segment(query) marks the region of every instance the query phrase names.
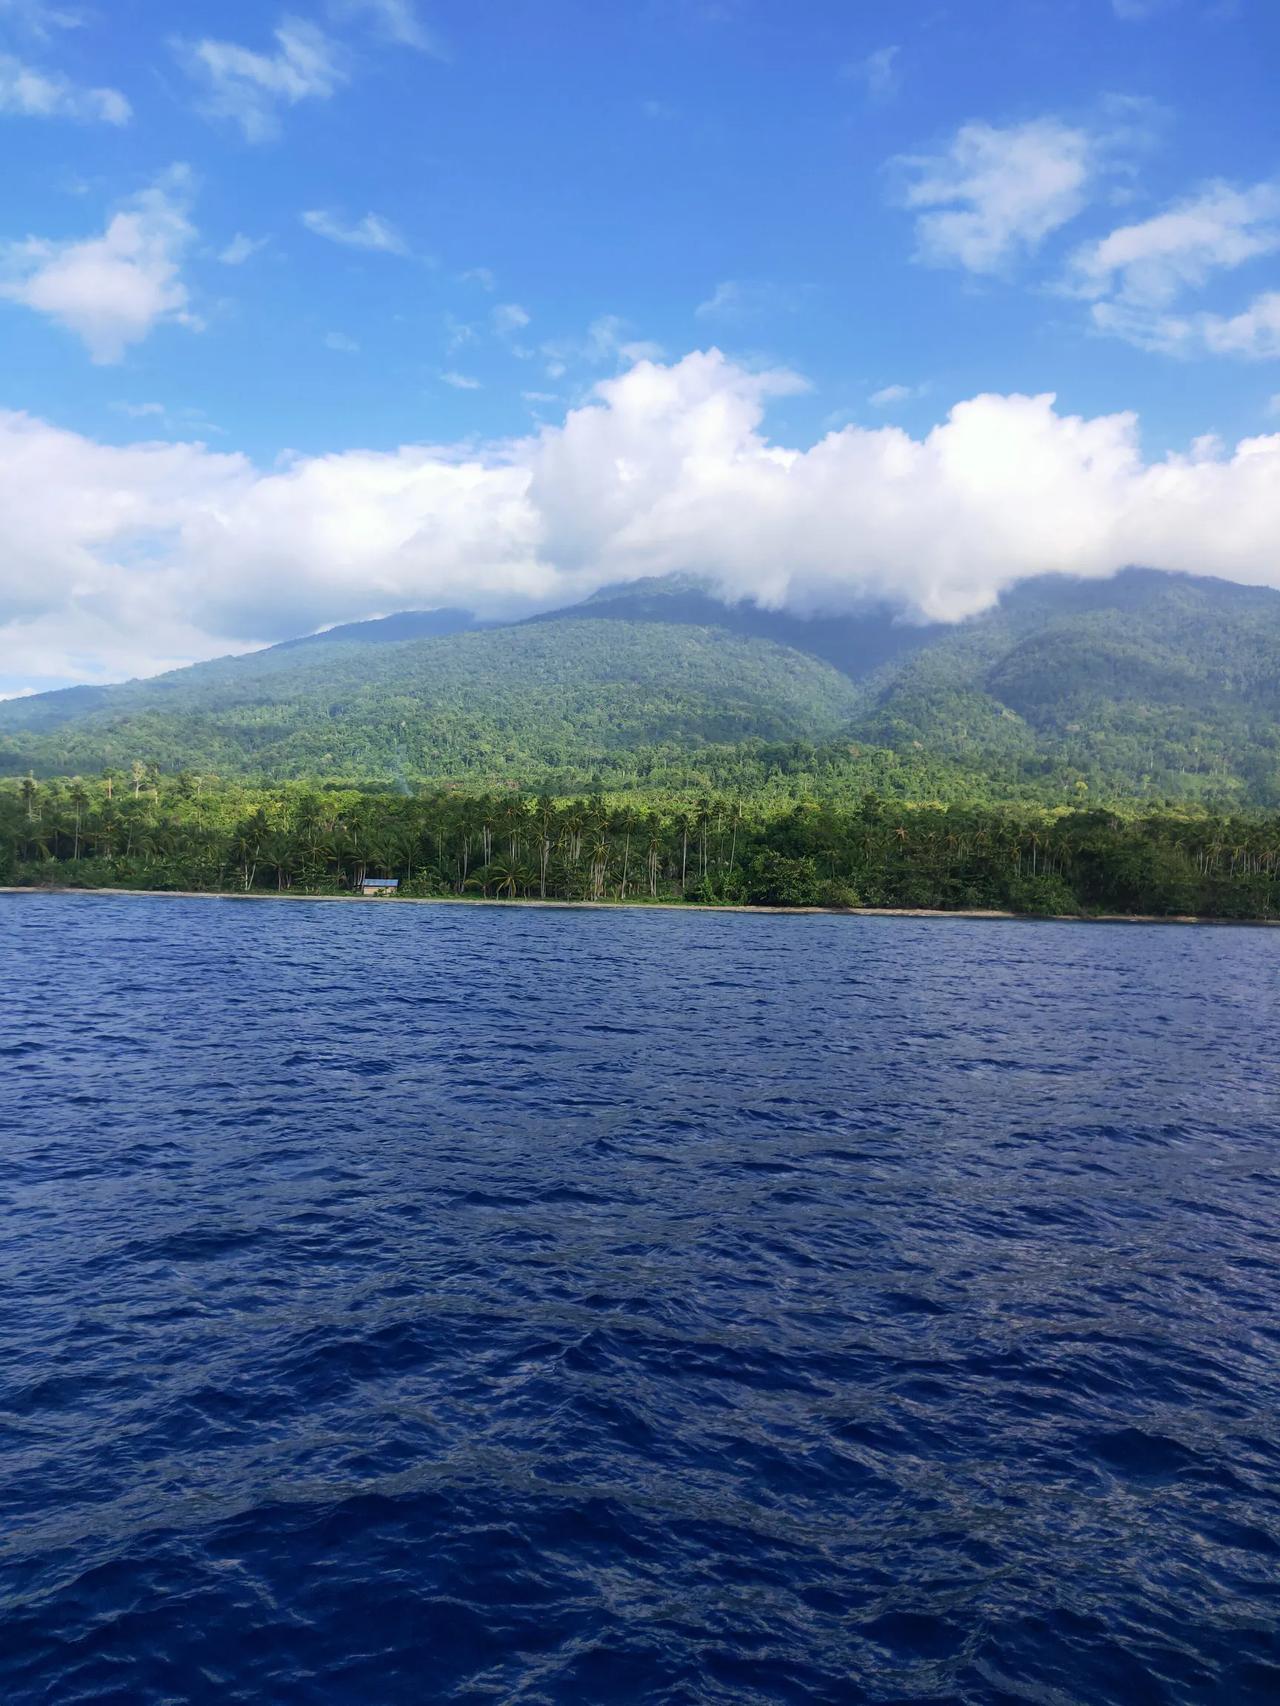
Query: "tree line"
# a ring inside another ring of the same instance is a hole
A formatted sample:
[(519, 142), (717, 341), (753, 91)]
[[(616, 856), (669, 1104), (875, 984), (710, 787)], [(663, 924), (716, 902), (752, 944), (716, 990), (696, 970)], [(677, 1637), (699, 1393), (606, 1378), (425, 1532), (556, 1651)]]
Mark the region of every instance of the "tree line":
[(8, 884), (314, 894), (358, 892), (365, 876), (396, 877), (404, 895), (633, 902), (685, 900), (716, 903), (1013, 910), (1028, 913), (1113, 912), (1265, 919), (1280, 914), (1280, 815), (1225, 816), (1174, 809), (1141, 812), (971, 804), (913, 805), (868, 793), (853, 802), (783, 801), (740, 795), (559, 797), (441, 787), (389, 792), (290, 785), (257, 787), (186, 774), (165, 776), (140, 764), (121, 775), (0, 783), (0, 877)]

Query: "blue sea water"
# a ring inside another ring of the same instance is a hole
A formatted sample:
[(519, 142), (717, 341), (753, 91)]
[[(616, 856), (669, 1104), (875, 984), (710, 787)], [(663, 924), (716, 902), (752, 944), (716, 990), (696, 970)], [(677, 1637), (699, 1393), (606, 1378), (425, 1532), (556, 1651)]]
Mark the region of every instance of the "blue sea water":
[(1276, 1702), (1280, 1689), (1280, 933), (1261, 930), (56, 896), (0, 896), (0, 1689), (4, 1702), (522, 1702)]

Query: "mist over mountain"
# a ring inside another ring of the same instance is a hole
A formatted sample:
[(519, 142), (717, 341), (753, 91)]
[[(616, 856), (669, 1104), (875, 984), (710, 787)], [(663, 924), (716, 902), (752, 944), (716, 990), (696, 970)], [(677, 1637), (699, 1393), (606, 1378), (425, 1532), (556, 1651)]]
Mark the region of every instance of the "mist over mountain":
[(480, 624), (463, 611), (402, 612), (119, 686), (72, 688), (0, 704), (0, 765), (6, 773), (89, 773), (135, 763), (272, 779), (327, 777), (381, 783), (417, 779), (626, 786), (680, 769), (724, 781), (745, 754), (759, 774), (774, 766), (875, 764), (904, 793), (980, 792), (1065, 799), (1124, 797), (1275, 803), (1280, 788), (1280, 592), (1135, 568), (1104, 582), (1048, 577), (1020, 583), (990, 611), (955, 625), (909, 623), (880, 605), (849, 616), (807, 619), (752, 603), (722, 604), (693, 576), (650, 578), (605, 589), (578, 605), (514, 624)]

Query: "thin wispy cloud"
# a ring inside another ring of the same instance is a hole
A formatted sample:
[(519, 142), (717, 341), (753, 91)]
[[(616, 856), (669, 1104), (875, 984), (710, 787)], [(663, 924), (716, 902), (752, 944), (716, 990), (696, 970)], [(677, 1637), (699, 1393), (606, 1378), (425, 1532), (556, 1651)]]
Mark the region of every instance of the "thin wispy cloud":
[(868, 400), (871, 405), (878, 409), (888, 411), (924, 395), (927, 389), (924, 385), (908, 385), (900, 383), (891, 383), (872, 392)]
[(1170, 10), (1179, 0), (1111, 0), (1112, 10), (1117, 18), (1125, 22), (1146, 22)]
[(545, 371), (549, 378), (560, 379), (573, 367), (601, 368), (607, 366), (629, 366), (638, 362), (660, 359), (664, 353), (660, 345), (649, 340), (634, 338), (630, 323), (618, 315), (602, 315), (590, 322), (583, 336), (547, 340), (540, 347), (546, 363)]
[(236, 267), (244, 264), (268, 245), (270, 238), (252, 238), (242, 233), (236, 233), (229, 243), (220, 251), (217, 258), (224, 265)]
[(733, 279), (720, 282), (706, 299), (696, 305), (694, 312), (698, 318), (731, 322), (770, 318), (799, 311), (806, 293), (803, 289), (767, 280), (742, 280)]
[(1084, 296), (1118, 295), (1128, 302), (1155, 307), (1169, 302), (1185, 290), (1203, 285), (1210, 274), (1280, 250), (1280, 182), (1263, 182), (1244, 189), (1217, 182), (1146, 220), (1118, 227), (1106, 236), (1076, 250), (1069, 263), (1069, 285)]
[(449, 370), (441, 373), (440, 377), (442, 382), (453, 389), (465, 391), (475, 391), (481, 389), (481, 381), (475, 378), (453, 370)]
[(491, 315), (491, 322), (496, 333), (502, 337), (511, 337), (526, 328), (531, 322), (531, 316), (525, 308), (517, 303), (507, 303), (495, 307)]
[(84, 14), (80, 9), (53, 4), (50, 0), (0, 0), (0, 17), (9, 21), (15, 29), (38, 41), (47, 41), (57, 32), (76, 29), (84, 23)]
[(111, 406), (114, 411), (132, 419), (158, 418), (165, 419), (168, 411), (162, 403), (152, 401), (139, 403), (124, 401), (115, 401)]
[(901, 75), (897, 63), (902, 48), (895, 44), (882, 47), (859, 59), (846, 64), (842, 69), (842, 75), (848, 80), (861, 86), (868, 100), (874, 105), (886, 104), (897, 96), (901, 88)]
[(0, 53), (0, 115), (39, 118), (64, 118), (82, 122), (98, 122), (116, 126), (126, 125), (132, 116), (132, 108), (126, 97), (115, 88), (79, 86), (59, 73), (39, 70), (6, 53)]
[(340, 216), (325, 210), (307, 210), (300, 215), (303, 225), (314, 234), (341, 245), (376, 252), (398, 255), (408, 254), (408, 247), (403, 237), (390, 222), (371, 212), (354, 222), (345, 221)]
[(317, 26), (299, 18), (285, 17), (274, 32), (275, 51), (264, 52), (218, 39), (180, 40), (174, 45), (180, 61), (192, 79), (204, 88), (199, 107), (205, 115), (237, 124), (248, 142), (259, 143), (274, 139), (281, 133), (281, 111), (307, 100), (328, 100), (347, 78), (337, 44)]
[(346, 334), (339, 331), (328, 331), (323, 339), (325, 347), (334, 352), (353, 355), (359, 353), (361, 347), (358, 341)]
[(1241, 188), (1217, 181), (1150, 218), (1118, 227), (1102, 238), (1078, 248), (1069, 260), (1062, 288), (1091, 302), (1092, 326), (1149, 350), (1171, 353), (1203, 352), (1261, 358), (1276, 352), (1277, 329), (1273, 294), (1261, 294), (1235, 315), (1195, 308), (1187, 303), (1217, 275), (1280, 252), (1280, 181), (1271, 180)]
[(443, 45), (437, 33), (427, 26), (413, 0), (332, 0), (331, 13), (337, 20), (365, 20), (385, 40), (391, 43), (412, 48), (439, 58), (445, 57)]

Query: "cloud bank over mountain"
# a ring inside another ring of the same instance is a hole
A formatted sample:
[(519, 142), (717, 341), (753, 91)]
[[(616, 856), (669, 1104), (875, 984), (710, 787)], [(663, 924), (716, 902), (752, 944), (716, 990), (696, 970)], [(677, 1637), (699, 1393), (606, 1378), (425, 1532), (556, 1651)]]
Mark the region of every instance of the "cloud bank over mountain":
[(887, 424), (845, 426), (803, 450), (775, 442), (765, 425), (769, 401), (805, 386), (794, 372), (750, 370), (709, 349), (665, 366), (647, 359), (597, 386), (587, 402), (531, 435), (484, 446), (427, 444), (290, 459), (269, 470), (195, 442), (108, 446), (21, 413), (0, 414), (0, 496), (10, 543), (0, 568), (0, 653), (7, 689), (62, 680), (112, 680), (395, 609), (459, 604), (488, 616), (522, 615), (569, 602), (613, 581), (683, 569), (708, 576), (723, 595), (806, 613), (847, 609), (866, 599), (894, 601), (907, 613), (954, 621), (987, 607), (1016, 580), (1047, 572), (1100, 577), (1133, 563), (1280, 587), (1280, 432), (1228, 447), (1204, 438), (1184, 453), (1146, 461), (1132, 413), (1086, 419), (1057, 413), (1052, 396), (980, 395), (960, 403), (923, 439)]

